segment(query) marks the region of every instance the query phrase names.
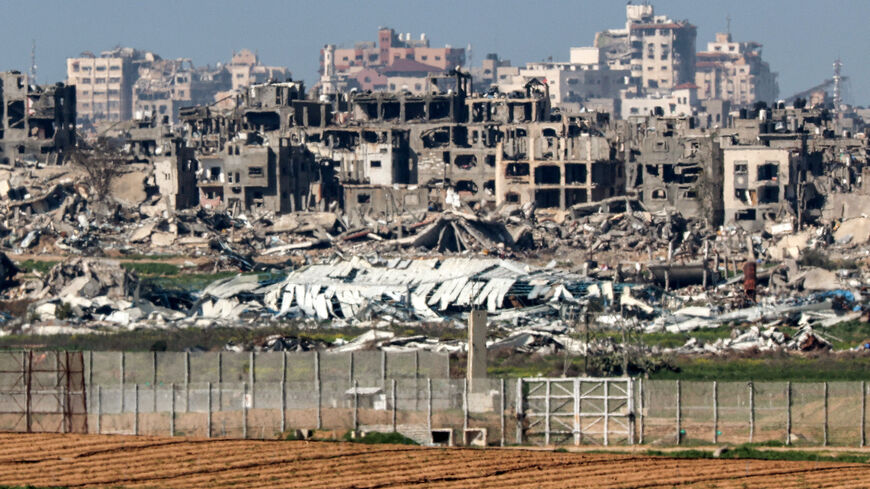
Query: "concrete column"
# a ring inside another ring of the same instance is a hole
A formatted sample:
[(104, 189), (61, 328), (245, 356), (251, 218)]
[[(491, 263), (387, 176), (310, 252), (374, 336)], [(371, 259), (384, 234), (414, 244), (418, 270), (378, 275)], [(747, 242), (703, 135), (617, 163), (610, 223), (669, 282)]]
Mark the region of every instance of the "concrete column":
[(480, 392), (486, 389), (487, 366), (486, 357), (486, 345), (487, 313), (483, 310), (473, 310), (469, 313), (468, 322), (468, 338), (466, 378), (471, 392)]

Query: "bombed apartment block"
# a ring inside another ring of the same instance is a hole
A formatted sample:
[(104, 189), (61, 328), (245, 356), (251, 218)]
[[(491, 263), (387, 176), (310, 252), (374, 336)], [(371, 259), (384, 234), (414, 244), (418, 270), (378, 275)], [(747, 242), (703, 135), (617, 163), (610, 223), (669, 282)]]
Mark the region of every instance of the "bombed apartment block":
[(197, 183), (200, 205), (207, 208), (223, 209), (235, 212), (256, 209), (281, 213), (309, 210), (320, 200), (319, 190), (315, 185), (320, 181), (318, 168), (312, 155), (304, 147), (291, 145), (289, 138), (280, 138), (277, 146), (234, 142), (226, 145), (223, 153), (205, 155), (198, 157)]
[(632, 119), (626, 122), (632, 149), (626, 168), (627, 176), (627, 193), (632, 194), (650, 211), (679, 210), (684, 216), (706, 218), (712, 223), (721, 223), (722, 217), (721, 180), (722, 162), (719, 144), (710, 134), (695, 129), (693, 117), (664, 117), (650, 116)]
[(60, 84), (45, 86), (30, 85), (27, 75), (15, 71), (0, 73), (0, 131), (0, 164), (7, 166), (22, 166), (62, 164), (67, 154), (76, 145), (76, 102), (75, 87)]
[(750, 231), (757, 231), (763, 228), (765, 222), (792, 222), (795, 216), (795, 202), (799, 198), (798, 193), (800, 173), (804, 171), (805, 160), (799, 151), (782, 148), (774, 148), (762, 146), (732, 146), (723, 149), (724, 170), (723, 195), (725, 218), (724, 225), (738, 225)]
[(512, 127), (505, 130), (505, 137), (497, 154), (495, 179), (497, 203), (522, 204), (533, 203), (538, 210), (550, 209), (563, 210), (575, 205), (598, 201), (623, 194), (625, 186), (624, 162), (618, 157), (615, 147), (608, 138), (574, 125), (564, 125), (559, 122)]
[(366, 217), (372, 218), (389, 223), (399, 216), (408, 213), (423, 215), (428, 209), (429, 196), (426, 188), (416, 185), (370, 185), (346, 184), (342, 186), (345, 218), (351, 226), (363, 225), (367, 222)]

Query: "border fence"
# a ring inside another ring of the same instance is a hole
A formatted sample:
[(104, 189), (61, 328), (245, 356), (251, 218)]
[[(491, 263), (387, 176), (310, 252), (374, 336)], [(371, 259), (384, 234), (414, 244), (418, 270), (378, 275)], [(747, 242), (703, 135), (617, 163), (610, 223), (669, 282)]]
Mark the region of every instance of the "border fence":
[[(473, 379), (450, 379), (447, 355), (424, 352), (359, 351), (351, 353), (282, 352), (238, 353), (0, 352), (0, 430), (246, 438), (273, 438), (300, 430), (363, 431), (398, 432), (426, 444), (507, 445), (552, 445), (711, 444), (777, 441), (790, 446), (865, 446), (866, 440), (867, 382), (723, 382), (663, 381), (626, 378), (573, 378)], [(26, 380), (29, 374), (31, 383), (31, 404), (26, 404)]]

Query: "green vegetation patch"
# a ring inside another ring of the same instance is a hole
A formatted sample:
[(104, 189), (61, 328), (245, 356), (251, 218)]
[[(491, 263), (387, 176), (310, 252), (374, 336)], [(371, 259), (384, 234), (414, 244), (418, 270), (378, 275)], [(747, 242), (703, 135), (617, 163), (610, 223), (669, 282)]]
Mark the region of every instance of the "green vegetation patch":
[(126, 262), (121, 264), (123, 268), (144, 276), (160, 276), (177, 275), (180, 271), (179, 267), (175, 265), (165, 263), (153, 262)]
[(380, 432), (366, 432), (363, 436), (354, 438), (352, 437), (350, 431), (344, 435), (344, 441), (367, 444), (390, 444), (413, 445), (418, 445), (418, 443), (411, 439), (397, 432), (390, 432), (386, 433)]
[[(791, 449), (777, 450), (764, 449), (761, 447), (782, 446), (778, 444), (744, 444), (729, 448), (722, 453), (719, 458), (726, 459), (745, 459), (787, 461), (809, 461), (868, 464), (870, 461), (867, 453), (854, 453), (844, 452), (833, 454), (818, 452)], [(646, 451), (648, 455), (665, 457), (669, 458), (694, 459), (714, 458), (713, 451), (690, 449), (673, 451), (651, 450)]]
[(45, 261), (39, 260), (23, 260), (14, 264), (24, 273), (32, 273), (37, 272), (42, 274), (46, 273), (55, 265), (60, 262), (56, 261), (46, 260)]

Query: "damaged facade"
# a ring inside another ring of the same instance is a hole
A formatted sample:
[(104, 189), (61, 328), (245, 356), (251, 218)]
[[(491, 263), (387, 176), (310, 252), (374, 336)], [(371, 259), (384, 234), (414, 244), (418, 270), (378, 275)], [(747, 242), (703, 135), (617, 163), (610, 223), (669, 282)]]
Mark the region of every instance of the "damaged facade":
[(0, 73), (0, 138), (0, 165), (8, 167), (64, 164), (66, 155), (76, 146), (76, 96), (75, 87), (59, 84), (47, 86), (37, 86), (31, 84), (26, 74), (15, 72)]

